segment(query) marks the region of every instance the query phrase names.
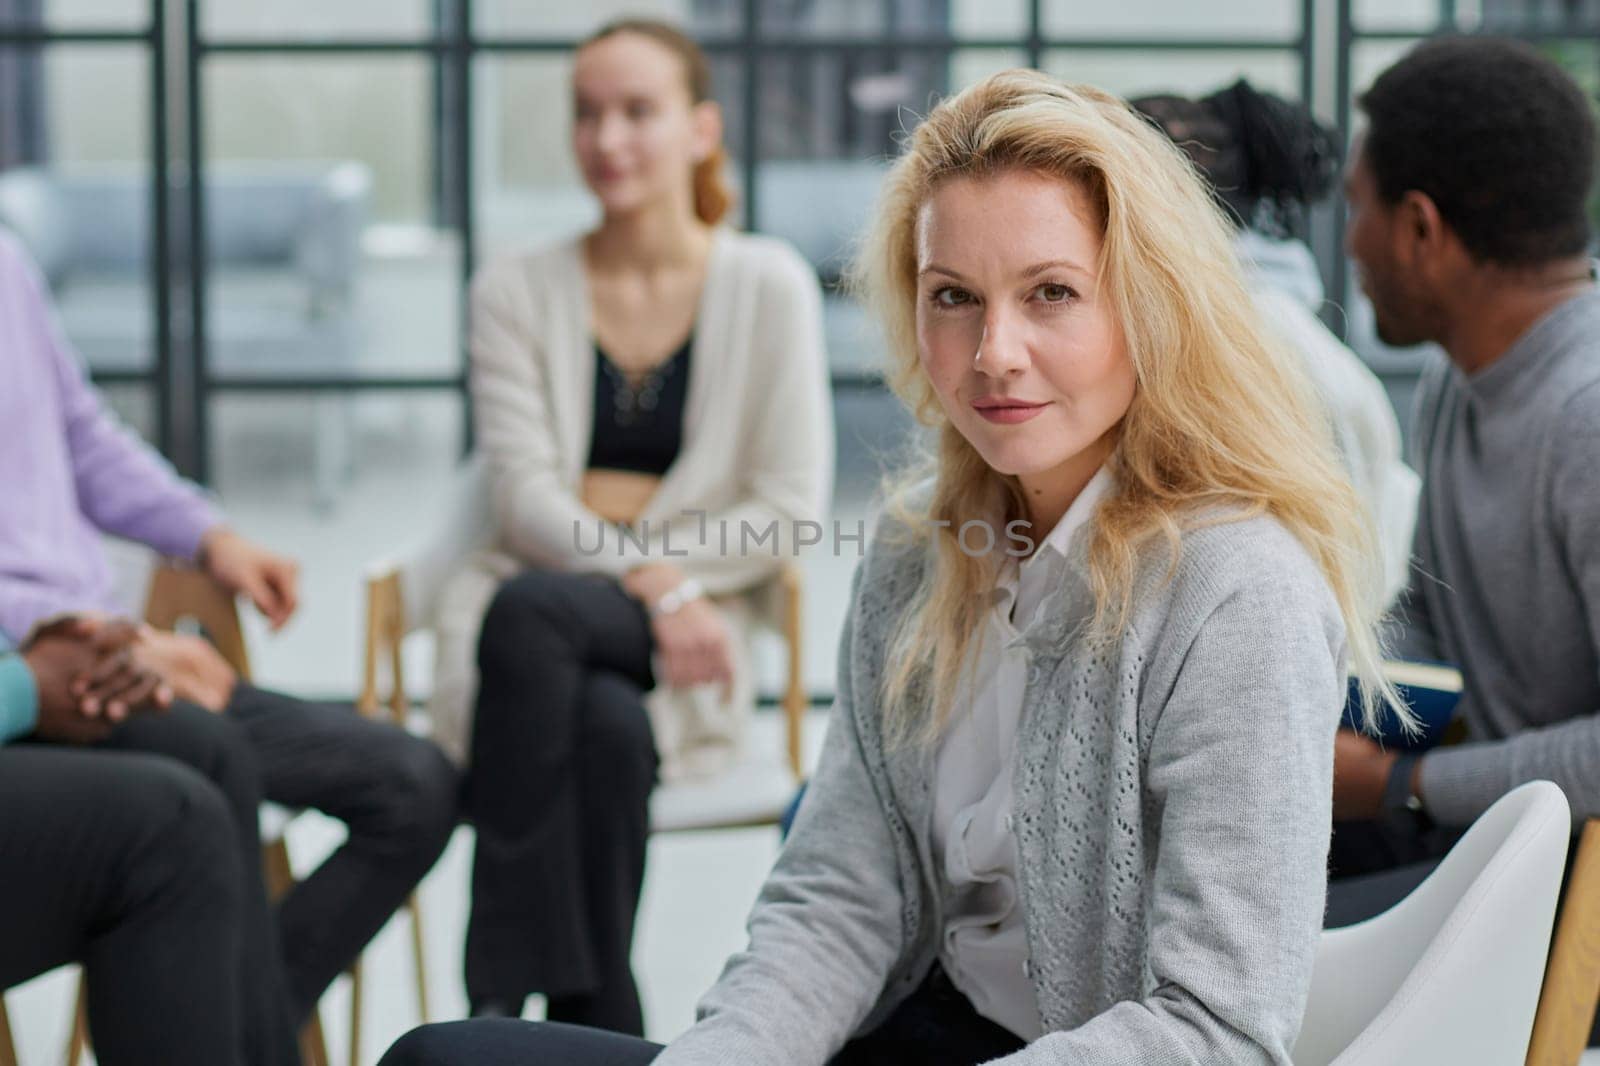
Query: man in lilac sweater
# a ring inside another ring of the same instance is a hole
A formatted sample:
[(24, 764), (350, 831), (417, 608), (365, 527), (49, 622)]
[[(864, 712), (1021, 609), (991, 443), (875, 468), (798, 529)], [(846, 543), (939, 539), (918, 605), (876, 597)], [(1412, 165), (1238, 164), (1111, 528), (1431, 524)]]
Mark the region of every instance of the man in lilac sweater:
[[(243, 1062), (266, 1064), (298, 1062), (294, 1033), (332, 979), (349, 965), (437, 859), (456, 820), (457, 774), (433, 744), (340, 708), (312, 704), (247, 685), (202, 639), (145, 631), (131, 650), (138, 665), (161, 679), (177, 698), (168, 712), (131, 714), (93, 746), (105, 751), (138, 752), (188, 763), (219, 789), (232, 813), (246, 896), (240, 948)], [(0, 231), (0, 632), (20, 648), (40, 626), (74, 615), (94, 619), (121, 614), (101, 540), (104, 533), (140, 542), (167, 556), (191, 561), (231, 590), (247, 597), (276, 628), (289, 619), (297, 604), (297, 568), (228, 529), (214, 505), (108, 414), (87, 382), (53, 314), (41, 277), (16, 241)], [(314, 807), (347, 823), (347, 842), (269, 912), (259, 873), (258, 807), (264, 798), (293, 808)]]

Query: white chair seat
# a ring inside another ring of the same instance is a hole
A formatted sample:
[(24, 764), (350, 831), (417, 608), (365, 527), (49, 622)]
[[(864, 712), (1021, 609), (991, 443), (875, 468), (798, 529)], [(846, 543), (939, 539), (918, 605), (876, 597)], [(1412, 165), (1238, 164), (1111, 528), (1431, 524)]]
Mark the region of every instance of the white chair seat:
[(1514, 789), (1483, 814), (1426, 880), (1392, 909), (1362, 923), (1322, 934), (1305, 1019), (1293, 1056), (1296, 1066), (1463, 1066), (1522, 1066), (1527, 1052), (1572, 825), (1569, 804), (1557, 785), (1537, 780)]
[(734, 766), (714, 776), (663, 785), (653, 792), (650, 806), (651, 828), (655, 833), (721, 827), (776, 823), (795, 795), (798, 786), (785, 757), (786, 749), (781, 734), (785, 723), (781, 714), (758, 713), (753, 716), (743, 745), (744, 757)]

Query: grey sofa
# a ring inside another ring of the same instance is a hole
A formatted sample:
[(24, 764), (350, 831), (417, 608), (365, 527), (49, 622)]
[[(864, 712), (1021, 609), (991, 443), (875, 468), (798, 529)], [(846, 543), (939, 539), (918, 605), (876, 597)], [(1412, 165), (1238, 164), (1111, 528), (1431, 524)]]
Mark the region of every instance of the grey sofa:
[[(371, 196), (372, 176), (363, 164), (351, 162), (217, 163), (208, 168), (205, 200), (208, 266), (207, 336), (210, 373), (221, 376), (308, 377), (354, 373), (361, 348), (354, 299)], [(51, 286), (66, 333), (94, 372), (140, 370), (152, 367), (155, 331), (150, 289), (150, 177), (147, 168), (112, 166), (69, 170), (18, 168), (0, 174), (0, 224), (16, 232), (38, 261)], [(336, 497), (348, 450), (346, 404), (336, 396), (318, 398), (316, 473), (318, 501), (330, 505)], [(174, 196), (174, 211), (183, 211), (184, 198)]]

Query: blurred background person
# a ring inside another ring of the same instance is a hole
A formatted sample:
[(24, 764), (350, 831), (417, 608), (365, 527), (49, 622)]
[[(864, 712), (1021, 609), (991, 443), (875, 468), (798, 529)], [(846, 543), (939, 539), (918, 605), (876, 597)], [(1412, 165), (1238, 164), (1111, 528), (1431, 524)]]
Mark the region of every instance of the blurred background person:
[(1458, 666), (1464, 683), (1457, 711), (1464, 742), (1403, 753), (1346, 729), (1338, 737), (1330, 924), (1346, 924), (1381, 912), (1420, 882), (1468, 826), (1507, 792), (1529, 780), (1550, 779), (1565, 791), (1577, 825), (1600, 814), (1600, 503), (1600, 297), (1594, 280), (1591, 210), (1597, 137), (1592, 101), (1572, 76), (1524, 41), (1462, 36), (1425, 42), (1380, 74), (1358, 103), (1368, 119), (1345, 183), (1350, 206), (1347, 242), (1384, 341), (1400, 347), (1435, 341), (1442, 347), (1419, 387), (1413, 451), (1424, 481), (1411, 584), (1401, 603), (1400, 654)]
[(1326, 303), (1321, 275), (1310, 249), (1295, 235), (1303, 230), (1308, 208), (1330, 195), (1339, 180), (1340, 149), (1336, 131), (1319, 123), (1304, 105), (1257, 89), (1244, 79), (1199, 99), (1167, 94), (1137, 96), (1131, 104), (1158, 125), (1195, 162), (1235, 229), (1234, 245), (1262, 319), (1301, 358), (1326, 407), (1347, 470), (1377, 525), (1382, 549), (1385, 602), (1392, 601), (1405, 586), (1416, 514), (1419, 479), (1402, 458), (1400, 429), (1392, 403), (1376, 374), (1317, 317)]
[[(263, 916), (242, 926), (248, 966), (261, 977), (244, 988), (262, 999), (246, 1008), (246, 1043), (262, 1062), (296, 1061), (294, 1031), (438, 858), (455, 824), (459, 775), (437, 747), (394, 726), (366, 719), (350, 709), (301, 700), (246, 683), (203, 637), (141, 628), (130, 649), (133, 660), (171, 689), (177, 703), (166, 716), (131, 716), (106, 735), (105, 746), (176, 760), (200, 771), (227, 795), (251, 908)], [(245, 596), (275, 628), (288, 622), (300, 603), (297, 566), (234, 532), (215, 505), (119, 423), (90, 386), (59, 325), (40, 275), (17, 241), (0, 232), (0, 481), (7, 495), (0, 513), (0, 634), (19, 647), (59, 620), (116, 618), (123, 614), (104, 538), (115, 535), (196, 566), (231, 593)], [(264, 798), (292, 808), (316, 808), (346, 824), (347, 840), (276, 905), (269, 921), (260, 869), (259, 808)]]
[(446, 745), (471, 750), (467, 802), (477, 830), (465, 980), (474, 1015), (519, 1014), (529, 993), (545, 994), (548, 1017), (638, 1034), (644, 1023), (629, 956), (644, 870), (649, 798), (658, 774), (710, 774), (728, 763), (753, 700), (745, 640), (753, 618), (745, 595), (773, 576), (796, 542), (797, 523), (821, 521), (831, 490), (833, 435), (817, 276), (785, 242), (719, 226), (732, 201), (723, 179), (722, 124), (706, 58), (686, 35), (663, 22), (627, 19), (599, 30), (577, 50), (572, 76), (573, 152), (603, 215), (597, 228), (575, 239), (489, 264), (472, 284), (471, 383), (478, 438), (489, 469), (497, 545), (453, 581), (443, 604), (434, 708)]

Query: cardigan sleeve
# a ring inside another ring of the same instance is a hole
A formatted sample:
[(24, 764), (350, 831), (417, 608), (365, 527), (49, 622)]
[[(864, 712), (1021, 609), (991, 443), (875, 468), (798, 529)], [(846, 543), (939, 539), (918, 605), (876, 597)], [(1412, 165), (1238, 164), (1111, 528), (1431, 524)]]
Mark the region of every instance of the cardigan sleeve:
[(543, 372), (545, 329), (536, 319), (520, 263), (509, 261), (487, 267), (473, 282), (469, 300), (470, 389), (478, 441), (489, 467), (494, 518), (507, 547), (522, 559), (568, 571), (596, 571), (619, 575), (637, 564), (609, 550), (589, 555), (580, 551), (576, 530), (595, 528), (602, 521), (561, 481), (552, 407), (554, 400)]
[[(855, 619), (847, 617), (840, 643), (838, 688), (822, 754), (789, 838), (748, 919), (749, 945), (730, 959), (714, 987), (700, 1000), (697, 1023), (656, 1058), (654, 1066), (795, 1066), (824, 1063), (838, 1051), (871, 1012), (903, 948), (902, 893), (886, 809), (892, 801), (878, 793), (863, 756), (856, 716), (865, 709), (856, 705), (849, 669)], [(871, 558), (857, 568), (856, 586)], [(863, 707), (873, 707), (869, 693)]]

